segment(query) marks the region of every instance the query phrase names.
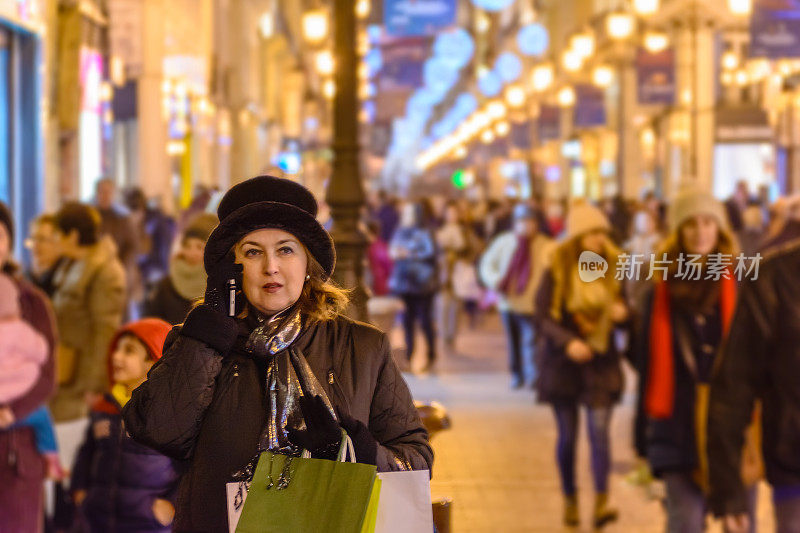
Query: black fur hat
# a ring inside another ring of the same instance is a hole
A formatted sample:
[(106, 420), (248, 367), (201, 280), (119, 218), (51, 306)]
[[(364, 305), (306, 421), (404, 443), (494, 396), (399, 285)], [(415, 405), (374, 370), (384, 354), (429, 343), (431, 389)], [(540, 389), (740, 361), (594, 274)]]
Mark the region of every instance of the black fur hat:
[(241, 238), (253, 231), (265, 228), (273, 228), (282, 230), (294, 235), (303, 243), (323, 269), (328, 277), (332, 274), (335, 264), (335, 251), (332, 238), (316, 219), (317, 203), (312, 193), (301, 185), (290, 180), (265, 175), (252, 178), (236, 185), (227, 191), (220, 202), (217, 211), (220, 222), (209, 238), (205, 249), (204, 262), (207, 272), (220, 261)]

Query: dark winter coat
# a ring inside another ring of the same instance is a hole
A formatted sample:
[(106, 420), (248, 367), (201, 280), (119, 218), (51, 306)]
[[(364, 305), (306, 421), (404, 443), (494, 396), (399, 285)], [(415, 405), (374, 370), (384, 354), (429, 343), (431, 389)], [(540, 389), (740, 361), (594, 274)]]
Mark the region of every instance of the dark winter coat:
[(182, 323), (191, 309), (193, 304), (192, 300), (184, 298), (177, 292), (168, 274), (160, 281), (145, 302), (144, 315), (150, 317), (155, 317), (160, 318), (172, 324), (178, 324)]
[(134, 441), (125, 431), (119, 404), (109, 393), (91, 409), (89, 427), (73, 468), (70, 491), (86, 490), (87, 494), (81, 506), (81, 510), (92, 532), (128, 532), (132, 533), (157, 532), (168, 532), (172, 528), (160, 524), (153, 515), (152, 508), (155, 499), (165, 499), (174, 504), (176, 498), (179, 477), (173, 460)]
[[(698, 466), (698, 454), (696, 436), (696, 387), (699, 382), (708, 382), (715, 357), (721, 341), (722, 331), (721, 317), (719, 310), (709, 315), (686, 316), (673, 306), (671, 311), (672, 317), (673, 357), (675, 372), (675, 387), (673, 413), (669, 419), (654, 419), (644, 415), (641, 438), (644, 442), (637, 443), (638, 452), (647, 458), (651, 468), (656, 475), (671, 471), (690, 472)], [(651, 287), (643, 298), (642, 312), (636, 330), (633, 360), (639, 374), (638, 408), (642, 410), (648, 384), (650, 356), (650, 326), (653, 309), (653, 291)]]
[[(33, 432), (30, 427), (19, 427), (11, 430), (0, 430), (0, 526), (0, 530), (17, 531), (36, 531), (42, 515), (42, 486), (44, 478), (44, 463), (36, 448)], [(51, 307), (44, 294), (27, 281), (17, 278), (22, 318), (47, 339), (49, 348), (48, 357), (41, 369), (39, 379), (27, 393), (9, 405), (16, 420), (24, 419), (33, 411), (45, 404), (53, 392), (55, 380), (54, 350), (56, 345), (56, 327)]]
[(570, 341), (581, 338), (578, 326), (566, 307), (562, 305), (561, 320), (556, 322), (550, 314), (555, 284), (552, 271), (548, 270), (544, 274), (537, 290), (535, 320), (538, 330), (536, 356), (537, 375), (536, 388), (538, 401), (546, 403), (571, 402), (579, 402), (594, 407), (603, 407), (610, 406), (619, 401), (623, 388), (623, 377), (621, 367), (621, 354), (617, 351), (612, 338), (609, 342), (609, 348), (606, 354), (597, 354), (588, 362), (581, 364), (575, 362), (567, 357), (565, 350)]
[(767, 479), (776, 491), (786, 487), (800, 487), (800, 359), (800, 241), (796, 241), (762, 260), (757, 280), (746, 280), (741, 283), (738, 305), (711, 388), (708, 427), (709, 468), (711, 488), (710, 502), (717, 514), (746, 512), (746, 491), (739, 475), (745, 429), (751, 421), (754, 402), (759, 398), (762, 402), (763, 453)]
[[(267, 422), (266, 365), (240, 348), (250, 333), (244, 321), (238, 321), (238, 341), (229, 343), (224, 355), (207, 344), (185, 334), (199, 327), (221, 327), (216, 312), (202, 306), (192, 311), (182, 329), (176, 327), (165, 342), (164, 356), (150, 371), (147, 381), (136, 390), (123, 412), (130, 434), (140, 442), (176, 459), (186, 460), (188, 469), (181, 482), (176, 509), (175, 531), (225, 532), (228, 528), (225, 485), (256, 453), (260, 435)], [(290, 348), (303, 355), (336, 409), (362, 422), (378, 442), (377, 459), (378, 470), (431, 469), (433, 456), (426, 432), (420, 421), (407, 386), (393, 361), (387, 336), (374, 327), (339, 317), (334, 320), (313, 324), (300, 334)]]
[[(389, 283), (389, 287), (393, 293), (401, 295), (423, 295), (435, 293), (438, 287), (439, 276), (437, 266), (437, 254), (435, 241), (431, 232), (425, 229), (417, 227), (399, 227), (395, 233), (390, 245), (390, 252), (395, 260)], [(396, 255), (397, 251), (403, 251), (406, 255), (402, 257)]]

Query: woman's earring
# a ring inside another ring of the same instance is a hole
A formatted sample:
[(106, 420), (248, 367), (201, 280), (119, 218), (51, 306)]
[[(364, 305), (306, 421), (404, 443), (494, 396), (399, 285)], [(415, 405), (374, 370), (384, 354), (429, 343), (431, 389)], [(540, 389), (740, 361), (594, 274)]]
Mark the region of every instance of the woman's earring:
[(305, 279), (306, 281), (310, 280), (310, 274), (306, 276)]

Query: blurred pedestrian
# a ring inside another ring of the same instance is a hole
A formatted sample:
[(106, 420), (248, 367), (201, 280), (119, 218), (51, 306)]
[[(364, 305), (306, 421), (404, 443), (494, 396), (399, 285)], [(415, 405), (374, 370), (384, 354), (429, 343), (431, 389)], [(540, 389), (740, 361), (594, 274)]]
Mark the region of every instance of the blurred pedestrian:
[(725, 207), (729, 223), (732, 230), (736, 235), (744, 228), (743, 215), (745, 210), (750, 203), (751, 199), (748, 184), (746, 180), (742, 179), (736, 182), (734, 191), (730, 198), (725, 203)]
[(207, 277), (203, 263), (203, 256), (206, 243), (218, 221), (214, 214), (201, 214), (187, 227), (182, 236), (178, 253), (171, 259), (168, 273), (149, 294), (144, 309), (144, 316), (159, 318), (171, 324), (181, 324), (194, 303), (203, 297)]
[(742, 252), (747, 257), (755, 256), (760, 249), (765, 233), (765, 227), (764, 214), (761, 207), (757, 204), (751, 204), (744, 211), (742, 217), (743, 228), (736, 236)]
[(617, 520), (618, 513), (608, 503), (608, 480), (611, 461), (609, 434), (613, 406), (619, 401), (623, 388), (620, 351), (614, 341), (616, 330), (625, 327), (629, 314), (623, 299), (619, 282), (611, 275), (583, 281), (578, 259), (583, 252), (591, 252), (603, 260), (611, 273), (615, 272), (620, 252), (615, 248), (609, 235), (611, 227), (603, 212), (588, 203), (578, 203), (569, 208), (566, 227), (566, 238), (554, 252), (551, 266), (544, 274), (536, 295), (536, 319), (540, 341), (537, 351), (539, 374), (536, 384), (539, 401), (552, 405), (558, 429), (556, 454), (564, 499), (563, 525), (571, 527), (579, 525), (579, 512), (575, 474), (575, 457), (578, 433), (578, 411), (580, 405), (586, 406), (595, 499), (592, 523), (596, 529)]
[(400, 224), (394, 235), (390, 244), (390, 255), (394, 263), (389, 285), (392, 292), (403, 300), (405, 308), (403, 322), (408, 360), (411, 361), (415, 346), (415, 324), (418, 322), (424, 334), (427, 347), (426, 362), (421, 370), (428, 370), (436, 360), (436, 338), (433, 311), (433, 303), (435, 295), (439, 288), (439, 283), (436, 259), (436, 244), (433, 234), (423, 223), (423, 214), (421, 206), (415, 203), (407, 203), (402, 207)]
[(800, 239), (800, 195), (794, 195), (786, 198), (779, 198), (772, 206), (770, 223), (760, 247), (761, 253), (767, 253), (783, 246), (797, 239)]
[[(46, 339), (30, 325), (21, 318), (18, 288), (11, 277), (0, 272), (0, 406), (7, 406), (21, 398), (34, 387), (41, 375), (43, 366), (47, 363), (51, 350)], [(56, 440), (52, 419), (46, 406), (42, 405), (24, 418), (14, 423), (13, 427), (29, 427), (33, 429), (36, 447), (46, 463), (48, 477), (61, 480), (64, 474), (58, 457)]]
[(379, 221), (381, 229), (381, 239), (385, 242), (390, 242), (395, 232), (399, 222), (400, 217), (395, 200), (385, 191), (379, 191), (378, 196), (378, 205), (373, 215), (376, 220)]
[[(708, 506), (705, 494), (707, 490), (707, 469), (705, 418), (707, 414), (708, 390), (720, 349), (729, 331), (736, 299), (736, 281), (732, 269), (725, 271), (718, 280), (709, 275), (712, 254), (724, 254), (732, 258), (737, 254), (737, 245), (728, 225), (723, 205), (710, 194), (691, 190), (683, 190), (673, 199), (669, 214), (670, 233), (657, 257), (667, 254), (668, 266), (666, 272), (653, 272), (655, 283), (646, 294), (643, 304), (639, 340), (636, 351), (640, 378), (640, 401), (645, 413), (645, 451), (652, 473), (665, 481), (666, 491), (667, 531), (671, 533), (699, 533), (704, 531)], [(697, 274), (692, 273), (685, 260), (692, 255), (699, 256)], [(748, 506), (752, 518), (754, 510), (753, 494)]]
[(388, 243), (382, 239), (382, 232), (379, 220), (370, 220), (367, 225), (367, 232), (370, 243), (367, 252), (367, 256), (371, 281), (372, 296), (386, 296), (389, 292), (389, 281), (391, 274), (393, 265), (390, 255)]
[(437, 230), (436, 235), (437, 248), (439, 253), (439, 267), (441, 275), (441, 289), (439, 293), (439, 320), (445, 347), (449, 352), (454, 349), (460, 310), (460, 302), (454, 291), (454, 281), (453, 276), (456, 263), (467, 251), (470, 244), (466, 226), (463, 224), (458, 206), (455, 202), (449, 202), (446, 206), (444, 212), (443, 225)]
[(176, 463), (152, 449), (135, 442), (127, 433), (120, 412), (130, 399), (132, 392), (145, 381), (149, 370), (162, 355), (162, 348), (171, 326), (162, 320), (149, 318), (128, 324), (117, 331), (110, 345), (106, 368), (110, 373), (110, 389), (94, 402), (90, 414), (90, 423), (73, 468), (70, 489), (89, 531), (93, 533), (136, 532), (168, 532), (174, 517), (179, 477)]
[[(56, 215), (62, 253), (73, 261), (55, 275), (57, 288), (52, 300), (59, 328), (59, 388), (50, 405), (56, 422), (74, 422), (86, 418), (90, 396), (102, 393), (107, 389), (106, 353), (110, 341), (121, 322), (125, 307), (126, 282), (123, 268), (107, 238), (100, 239), (100, 218), (96, 210), (90, 206), (74, 202), (65, 204)], [(59, 434), (63, 449), (75, 444), (74, 434), (64, 437)], [(83, 423), (78, 423), (73, 430), (81, 430)]]
[(775, 513), (775, 532), (780, 533), (795, 533), (800, 531), (800, 399), (797, 392), (800, 381), (800, 343), (797, 338), (800, 325), (800, 241), (766, 255), (757, 273), (742, 282), (737, 308), (731, 323), (729, 336), (723, 348), (711, 385), (708, 421), (708, 453), (710, 480), (710, 505), (716, 515), (722, 517), (728, 531), (748, 531), (753, 523), (748, 524), (749, 501), (747, 487), (741, 473), (748, 461), (748, 441), (756, 402), (761, 402), (761, 427), (763, 434), (763, 456), (767, 480), (771, 486)]
[[(661, 239), (661, 235), (657, 230), (657, 224), (651, 211), (644, 209), (639, 209), (632, 218), (632, 236), (624, 245), (624, 249), (631, 257), (631, 268), (634, 268), (634, 258), (639, 265), (648, 265)], [(634, 312), (639, 309), (644, 293), (650, 285), (645, 276), (630, 275), (625, 277), (624, 286), (624, 292), (629, 307)]]
[(138, 240), (129, 212), (117, 202), (117, 185), (111, 178), (102, 178), (96, 182), (96, 190), (95, 207), (101, 218), (99, 236), (109, 235), (116, 246), (117, 256), (127, 270), (135, 264)]
[(538, 231), (535, 212), (528, 204), (521, 203), (514, 207), (513, 230), (501, 233), (492, 241), (480, 260), (479, 270), (481, 279), (488, 288), (497, 292), (500, 298), (498, 305), (505, 329), (512, 388), (533, 387), (536, 379), (536, 370), (534, 356), (536, 342), (534, 321), (536, 289), (548, 265), (554, 246), (550, 239)]
[(31, 267), (28, 273), (28, 279), (41, 290), (51, 298), (55, 290), (54, 277), (59, 267), (64, 266), (69, 260), (61, 255), (60, 242), (58, 236), (55, 216), (50, 214), (39, 215), (31, 224), (29, 238), (25, 241), (25, 245), (31, 252)]
[(12, 214), (4, 204), (0, 201), (0, 271), (11, 276), (18, 292), (20, 316), (47, 340), (47, 356), (40, 368), (38, 379), (24, 394), (8, 404), (0, 407), (0, 494), (0, 524), (9, 531), (32, 532), (39, 529), (43, 512), (42, 505), (43, 482), (46, 470), (46, 466), (37, 448), (34, 430), (29, 426), (14, 426), (15, 421), (24, 419), (45, 404), (53, 391), (55, 372), (54, 355), (56, 328), (49, 302), (44, 294), (22, 278), (16, 265), (11, 258), (14, 234), (14, 226)]
[(137, 247), (138, 253), (136, 260), (139, 275), (142, 281), (142, 290), (148, 291), (165, 276), (168, 271), (176, 224), (173, 218), (164, 213), (158, 205), (151, 205), (140, 188), (134, 188), (127, 191), (125, 195), (126, 205), (130, 211), (132, 221), (138, 241)]

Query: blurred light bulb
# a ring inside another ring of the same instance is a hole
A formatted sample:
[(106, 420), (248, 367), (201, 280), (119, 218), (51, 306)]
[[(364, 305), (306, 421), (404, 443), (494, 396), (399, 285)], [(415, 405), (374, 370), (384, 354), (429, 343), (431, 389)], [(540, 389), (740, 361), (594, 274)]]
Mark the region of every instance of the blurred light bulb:
[(465, 158), (466, 157), (468, 153), (466, 147), (462, 145), (459, 145), (456, 149), (454, 154), (456, 158), (461, 159)]
[(606, 28), (609, 35), (611, 37), (619, 40), (626, 39), (633, 34), (635, 22), (634, 18), (631, 14), (623, 12), (619, 12), (609, 14), (606, 20)]
[(505, 99), (507, 103), (510, 107), (516, 108), (520, 107), (525, 103), (526, 97), (524, 89), (518, 85), (512, 85), (507, 88), (505, 92)]
[(327, 12), (323, 9), (314, 9), (306, 12), (302, 17), (302, 24), (303, 34), (306, 40), (312, 43), (319, 43), (327, 37), (328, 33), (328, 19)]
[(614, 73), (612, 68), (608, 66), (604, 65), (600, 65), (595, 68), (592, 74), (593, 83), (599, 87), (605, 88), (610, 86), (613, 82), (614, 78)]
[(495, 120), (505, 117), (507, 110), (505, 104), (499, 101), (495, 100), (495, 101), (490, 102), (487, 108), (487, 113), (490, 119)]
[(334, 71), (335, 67), (333, 55), (330, 50), (324, 50), (316, 53), (315, 63), (316, 69), (318, 73), (324, 76), (330, 76)]
[(724, 69), (729, 70), (733, 70), (737, 68), (739, 64), (739, 58), (737, 53), (733, 51), (727, 51), (722, 55), (721, 62)]
[(503, 137), (507, 135), (510, 131), (510, 124), (506, 121), (501, 121), (495, 125), (495, 132), (499, 137)]
[(274, 17), (271, 12), (264, 12), (259, 19), (258, 25), (261, 36), (266, 39), (272, 37), (275, 30)]
[(322, 86), (322, 92), (325, 97), (329, 99), (333, 99), (335, 95), (336, 89), (335, 82), (329, 79), (324, 82)]
[(644, 38), (644, 45), (645, 49), (652, 53), (660, 52), (666, 49), (669, 44), (669, 38), (665, 33), (659, 32), (648, 32)]
[(731, 12), (736, 15), (749, 15), (752, 10), (752, 0), (728, 0), (728, 7)]
[(540, 92), (546, 91), (552, 84), (554, 80), (554, 73), (552, 65), (544, 64), (543, 65), (539, 65), (534, 68), (531, 75), (531, 83), (535, 91)]
[(475, 28), (478, 33), (485, 33), (489, 30), (491, 23), (490, 19), (484, 12), (478, 11), (475, 18)]
[(576, 99), (575, 90), (571, 87), (564, 87), (558, 92), (557, 97), (558, 102), (561, 107), (572, 107), (575, 103)]
[(563, 66), (567, 71), (571, 72), (575, 72), (579, 70), (582, 66), (583, 60), (581, 56), (576, 52), (572, 50), (567, 50), (562, 57), (562, 62)]
[(495, 138), (494, 132), (490, 129), (485, 129), (481, 134), (480, 140), (485, 144), (489, 144), (493, 142)]
[(659, 0), (634, 0), (633, 5), (634, 9), (638, 15), (651, 15), (657, 12), (659, 8)]
[(740, 86), (744, 86), (748, 84), (749, 80), (747, 71), (743, 69), (738, 69), (735, 74), (735, 80), (736, 84)]
[(582, 58), (580, 59), (585, 59), (589, 57), (594, 53), (595, 47), (595, 40), (593, 35), (588, 32), (584, 32), (573, 36), (570, 41), (570, 48)]
[(361, 19), (365, 19), (369, 16), (371, 8), (370, 0), (357, 0), (355, 8), (356, 16)]

